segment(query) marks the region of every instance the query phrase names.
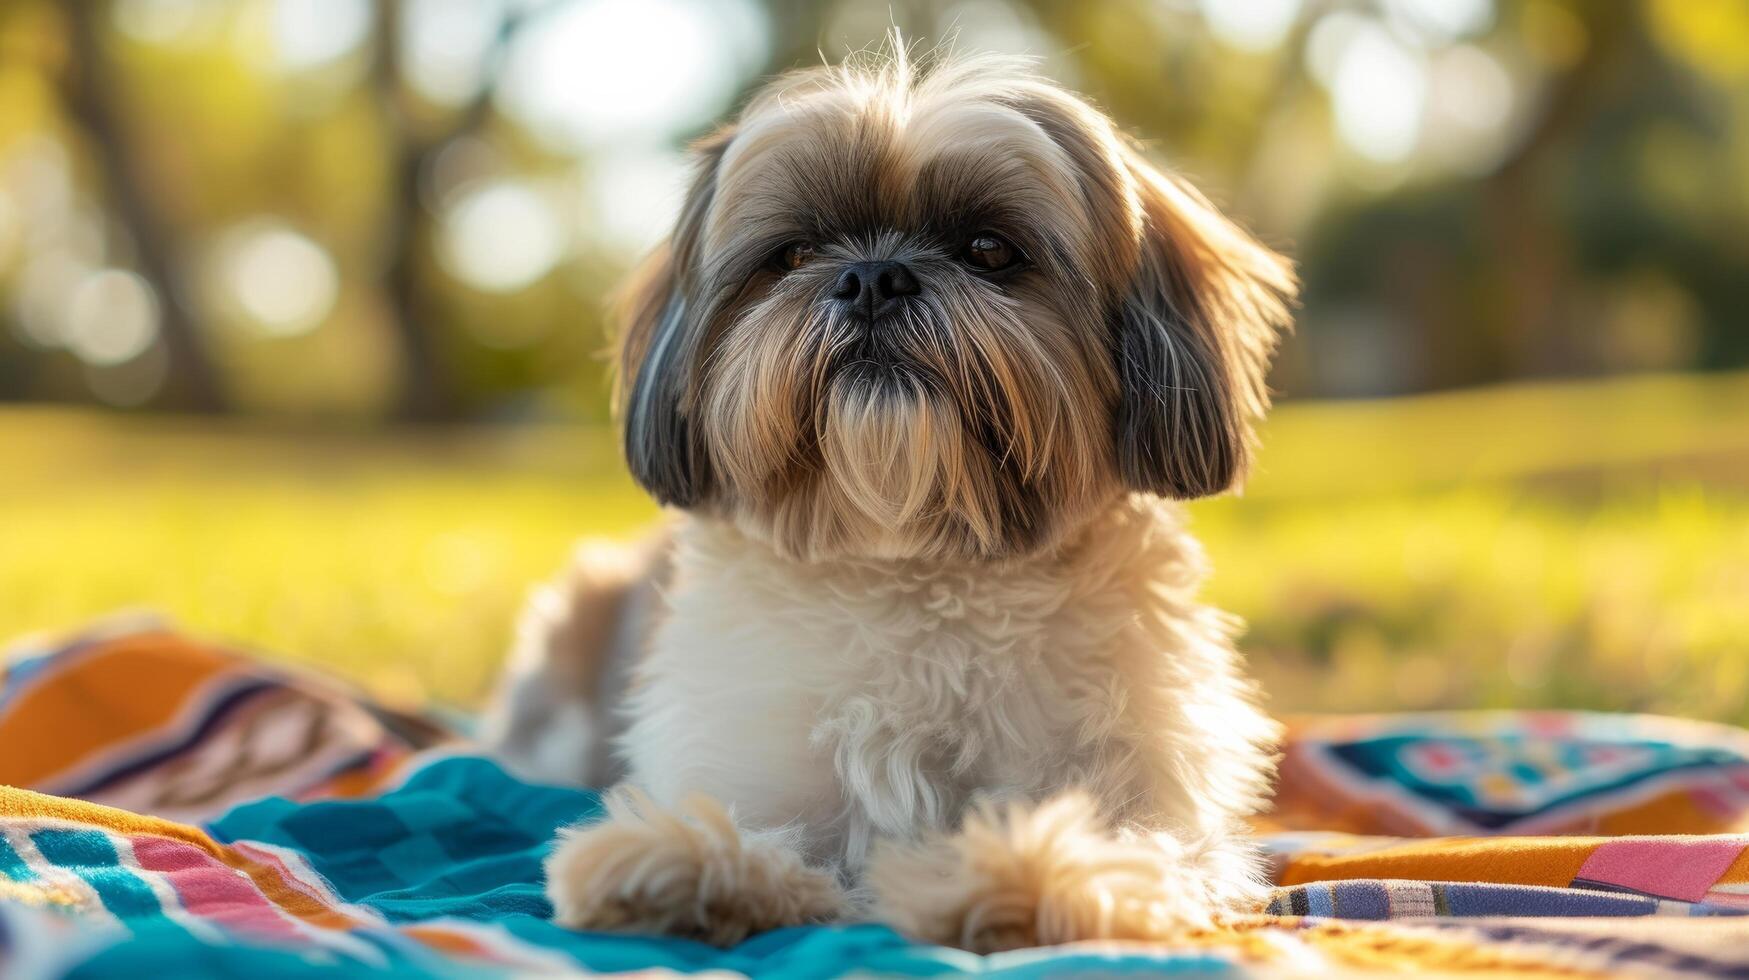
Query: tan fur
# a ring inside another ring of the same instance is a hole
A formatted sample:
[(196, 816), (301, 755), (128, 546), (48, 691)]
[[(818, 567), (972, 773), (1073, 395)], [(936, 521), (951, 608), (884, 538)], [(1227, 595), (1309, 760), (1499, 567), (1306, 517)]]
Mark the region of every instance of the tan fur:
[(727, 945), (752, 933), (786, 925), (831, 920), (843, 912), (846, 898), (833, 875), (806, 866), (779, 833), (765, 839), (738, 831), (720, 803), (700, 796), (687, 799), (672, 812), (632, 789), (609, 796), (607, 820), (586, 832), (565, 832), (547, 863), (550, 894), (558, 922), (593, 929), (635, 929)]
[(1256, 899), (1259, 893), (1243, 847), (1207, 852), (1201, 860), (1211, 873), (1192, 876), (1162, 874), (1162, 869), (1183, 866), (1185, 848), (1168, 833), (1113, 835), (1095, 800), (1083, 793), (1068, 792), (1037, 805), (985, 803), (973, 809), (957, 832), (918, 844), (886, 844), (873, 854), (867, 880), (875, 895), (875, 916), (920, 939), (983, 953), (1096, 939), (1152, 940), (1214, 925), (1215, 913)]
[[(1206, 563), (1169, 498), (1219, 493), (1243, 478), (1252, 422), (1268, 405), (1264, 374), (1294, 288), (1291, 269), (1179, 179), (1156, 168), (1097, 110), (1006, 59), (966, 59), (918, 66), (898, 55), (788, 75), (756, 96), (736, 121), (697, 147), (698, 171), (672, 237), (634, 281), (620, 356), (627, 457), (634, 476), (659, 499), (684, 510), (669, 547), (672, 573), (637, 637), (593, 646), (638, 658), (626, 693), (589, 707), (590, 719), (624, 718), (617, 740), (628, 780), (605, 821), (567, 831), (547, 868), (559, 920), (577, 927), (680, 933), (728, 944), (760, 929), (848, 915), (874, 915), (919, 937), (980, 950), (1090, 938), (1167, 938), (1255, 905), (1260, 866), (1242, 828), (1267, 791), (1275, 735), (1231, 646), (1235, 623), (1197, 599)], [(918, 286), (877, 323), (832, 299), (847, 270), (875, 261), (901, 263)], [(1026, 262), (1000, 273), (970, 265), (964, 245), (972, 233), (1005, 235)], [(578, 624), (593, 622), (593, 598), (576, 597)], [(809, 259), (779, 263), (800, 240)]]
[[(1131, 485), (1180, 497), (1216, 491), (1242, 475), (1250, 420), (1268, 405), (1262, 377), (1294, 285), (1290, 267), (1223, 217), (1187, 185), (1154, 169), (1096, 110), (1001, 59), (976, 59), (919, 70), (901, 57), (884, 64), (800, 72), (779, 81), (752, 101), (737, 122), (699, 146), (700, 169), (673, 239), (637, 278), (619, 359), (626, 377), (637, 378), (660, 345), (659, 371), (687, 434), (664, 433), (665, 451), (686, 454), (689, 494), (654, 486), (680, 504), (717, 513), (796, 557), (813, 560), (859, 554), (993, 557), (1051, 545)], [(920, 264), (934, 276), (930, 302), (912, 306), (902, 326), (919, 384), (860, 385), (832, 373), (852, 331), (817, 302), (839, 262), (893, 257)], [(1003, 297), (907, 233), (955, 210), (966, 194), (982, 194), (1051, 233), (1051, 249), (1063, 252)], [(1133, 303), (1139, 316), (1173, 320), (1177, 340), (1157, 353), (1171, 374), (1146, 395), (1172, 415), (1183, 450), (1145, 449), (1157, 473), (1138, 474), (1109, 439), (1123, 402), (1104, 319), (1122, 303)], [(778, 280), (760, 270), (761, 243), (802, 233), (797, 207), (900, 230), (855, 230), (821, 242), (821, 261)], [(1014, 485), (1049, 503), (1019, 517), (1013, 512)], [(640, 472), (640, 403), (629, 401), (634, 472)], [(672, 318), (698, 322), (676, 331)]]
[(482, 718), (480, 739), (523, 778), (548, 782), (605, 785), (618, 779), (621, 768), (611, 751), (611, 740), (618, 726), (610, 708), (624, 696), (629, 673), (661, 613), (658, 594), (669, 573), (665, 535), (632, 547), (600, 540), (583, 542), (574, 549), (569, 567), (557, 579), (534, 590), (517, 621), (515, 641), (506, 668)]

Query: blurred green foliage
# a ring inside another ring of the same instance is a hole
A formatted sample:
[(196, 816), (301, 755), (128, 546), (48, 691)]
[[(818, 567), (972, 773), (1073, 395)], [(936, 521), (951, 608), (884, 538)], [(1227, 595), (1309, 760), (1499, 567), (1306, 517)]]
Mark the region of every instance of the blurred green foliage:
[(115, 0), (75, 4), (14, 0), (0, 7), (0, 399), (78, 401), (365, 421), (397, 416), (441, 421), (605, 416), (603, 296), (669, 220), (686, 167), (679, 150), (771, 73), (877, 45), (894, 26), (916, 47), (1028, 52), (1050, 76), (1086, 93), (1163, 157), (1300, 260), (1306, 281), (1304, 315), (1278, 366), (1275, 385), (1289, 395), (1381, 395), (1527, 378), (1749, 364), (1749, 6), (1738, 0), (357, 0)]
[[(1548, 705), (1670, 712), (1749, 724), (1749, 426), (1749, 374), (1520, 387), (1380, 402), (1284, 406), (1267, 429), (1261, 465), (1244, 495), (1192, 504), (1193, 525), (1215, 562), (1208, 596), (1252, 624), (1244, 646), (1280, 711)], [(17, 410), (0, 415), (0, 492), (0, 635), (77, 623), (130, 606), (166, 612), (191, 627), (344, 672), (389, 698), (474, 703), (490, 686), (525, 588), (555, 570), (578, 535), (626, 537), (648, 528), (658, 514), (622, 473), (612, 436), (601, 428), (473, 429), (449, 436), (312, 433), (253, 424), (99, 420), (78, 412)]]

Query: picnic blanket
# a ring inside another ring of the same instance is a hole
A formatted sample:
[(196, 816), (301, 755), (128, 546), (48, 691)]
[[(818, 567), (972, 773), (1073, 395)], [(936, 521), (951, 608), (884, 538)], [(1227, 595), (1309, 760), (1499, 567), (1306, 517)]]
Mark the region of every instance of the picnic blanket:
[(1554, 712), (1316, 718), (1294, 721), (1275, 812), (1259, 821), (1280, 885), (1266, 913), (1167, 944), (1086, 943), (984, 957), (912, 942), (874, 923), (776, 930), (727, 951), (675, 939), (577, 933), (551, 924), (539, 868), (555, 828), (599, 812), (594, 792), (522, 783), (429, 719), (383, 709), (340, 684), (160, 629), (113, 631), (22, 651), (0, 677), (0, 953), (3, 977), (98, 977), (125, 973), (275, 977), (326, 971), (418, 978), (679, 971), (786, 977), (976, 973), (1020, 977), (1134, 973), (1308, 975), (1394, 969), (1535, 976), (1678, 975), (1749, 976), (1749, 735), (1735, 729), (1652, 718)]

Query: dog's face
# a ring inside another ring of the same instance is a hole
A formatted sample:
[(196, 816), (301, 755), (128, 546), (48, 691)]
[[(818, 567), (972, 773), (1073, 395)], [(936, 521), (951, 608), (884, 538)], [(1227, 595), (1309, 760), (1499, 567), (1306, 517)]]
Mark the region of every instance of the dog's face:
[(875, 68), (819, 69), (782, 78), (752, 101), (738, 121), (698, 147), (699, 171), (674, 233), (635, 286), (620, 358), (627, 455), (634, 476), (662, 502), (721, 515), (796, 557), (996, 559), (1045, 548), (1129, 489), (1187, 498), (1226, 490), (1244, 471), (1249, 422), (1266, 404), (1263, 375), (1294, 284), (1289, 265), (1217, 213), (1188, 186), (1153, 169), (1087, 104), (1001, 60), (969, 60), (916, 72), (901, 59)]

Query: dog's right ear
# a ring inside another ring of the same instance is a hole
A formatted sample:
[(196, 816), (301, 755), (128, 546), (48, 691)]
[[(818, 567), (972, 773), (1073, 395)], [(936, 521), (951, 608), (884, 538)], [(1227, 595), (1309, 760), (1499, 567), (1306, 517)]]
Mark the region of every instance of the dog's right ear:
[(696, 420), (698, 368), (706, 325), (699, 321), (697, 295), (698, 255), (705, 222), (715, 195), (718, 166), (734, 132), (724, 128), (695, 147), (699, 166), (670, 239), (658, 246), (632, 276), (623, 294), (616, 397), (623, 420), (625, 453), (632, 476), (662, 504), (686, 508), (702, 503), (711, 492), (711, 463)]
[(1142, 223), (1141, 257), (1128, 293), (1114, 319), (1121, 392), (1115, 418), (1118, 466), (1130, 487), (1181, 500), (1224, 492), (1241, 480), (1249, 460), (1252, 424), (1268, 407), (1266, 375), (1280, 331), (1289, 326), (1297, 282), (1291, 262), (1264, 246), (1180, 178), (1159, 171), (1132, 148), (1128, 164), (1139, 195)]

